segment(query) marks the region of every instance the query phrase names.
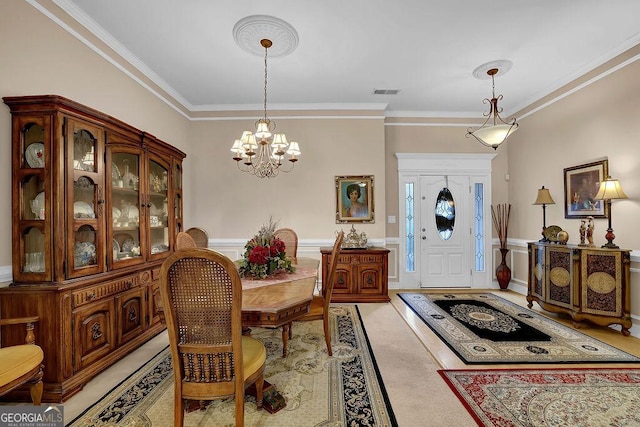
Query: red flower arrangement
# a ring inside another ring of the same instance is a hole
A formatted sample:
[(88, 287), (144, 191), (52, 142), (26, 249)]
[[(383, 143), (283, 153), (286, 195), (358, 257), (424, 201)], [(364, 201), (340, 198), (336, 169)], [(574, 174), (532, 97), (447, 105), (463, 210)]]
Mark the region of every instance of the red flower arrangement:
[(284, 271), (291, 272), (295, 271), (290, 259), (286, 257), (285, 250), (285, 242), (273, 236), (276, 224), (270, 219), (269, 224), (261, 227), (259, 231), (245, 246), (245, 252), (242, 260), (239, 261), (239, 271), (242, 276), (252, 275), (256, 278), (261, 279), (278, 272)]

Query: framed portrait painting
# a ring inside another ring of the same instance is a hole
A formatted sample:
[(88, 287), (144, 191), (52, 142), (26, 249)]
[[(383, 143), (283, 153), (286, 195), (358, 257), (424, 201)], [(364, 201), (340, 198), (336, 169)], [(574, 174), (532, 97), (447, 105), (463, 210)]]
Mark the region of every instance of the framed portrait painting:
[(598, 191), (600, 182), (606, 179), (608, 174), (608, 159), (598, 161), (564, 169), (564, 202), (565, 218), (569, 219), (574, 218), (585, 218), (591, 216), (594, 218), (607, 218), (609, 214), (608, 209), (603, 200), (596, 200), (594, 198)]
[(336, 205), (336, 223), (374, 223), (374, 201), (373, 197), (374, 191), (374, 178), (371, 174), (367, 176), (335, 176)]

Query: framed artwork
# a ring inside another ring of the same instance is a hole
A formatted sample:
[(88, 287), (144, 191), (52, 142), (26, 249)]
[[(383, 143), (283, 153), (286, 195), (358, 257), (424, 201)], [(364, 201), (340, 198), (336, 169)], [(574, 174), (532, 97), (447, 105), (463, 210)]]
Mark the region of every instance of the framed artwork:
[(608, 159), (598, 161), (564, 169), (564, 202), (565, 218), (569, 219), (574, 218), (585, 218), (591, 216), (594, 218), (607, 218), (609, 214), (606, 204), (601, 200), (595, 200), (594, 197), (598, 191), (600, 183), (608, 176)]
[(374, 201), (373, 197), (374, 191), (374, 178), (371, 174), (367, 176), (335, 176), (336, 205), (336, 223), (374, 223)]

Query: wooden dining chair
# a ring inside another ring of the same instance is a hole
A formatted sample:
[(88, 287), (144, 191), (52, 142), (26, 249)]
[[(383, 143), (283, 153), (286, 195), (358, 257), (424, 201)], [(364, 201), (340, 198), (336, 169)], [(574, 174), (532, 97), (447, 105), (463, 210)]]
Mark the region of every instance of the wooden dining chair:
[[(336, 271), (339, 255), (341, 251), (341, 247), (344, 236), (344, 231), (339, 231), (333, 247), (329, 264), (329, 270), (328, 278), (323, 278), (323, 285), (320, 295), (314, 296), (308, 313), (295, 321), (309, 321), (323, 319), (324, 332), (327, 349), (329, 356), (332, 356), (331, 337), (329, 327), (329, 308), (332, 294), (336, 278)], [(292, 327), (288, 328), (291, 332)]]
[(33, 317), (0, 319), (0, 326), (13, 325), (25, 325), (26, 331), (25, 340), (25, 344), (8, 346), (0, 348), (0, 396), (1, 396), (25, 384), (29, 386), (31, 399), (34, 405), (40, 405), (43, 393), (43, 384), (42, 380), (44, 365), (43, 367), (44, 354), (42, 348), (35, 344), (34, 324), (39, 321), (38, 315)]
[(242, 334), (241, 317), (242, 295), (241, 279), (233, 262), (222, 254), (203, 248), (190, 248), (174, 252), (163, 262), (160, 274), (160, 291), (164, 307), (172, 358), (175, 394), (174, 425), (183, 426), (185, 399), (201, 401), (235, 397), (235, 412), (236, 426), (244, 425), (244, 392), (249, 385), (256, 384), (256, 402), (258, 409), (262, 409), (262, 398), (266, 349), (260, 341)]
[(274, 237), (275, 237), (281, 240), (285, 243), (285, 254), (293, 260), (297, 260), (298, 237), (296, 233), (293, 229), (287, 228), (281, 228), (274, 231)]
[(208, 234), (204, 229), (197, 227), (192, 227), (188, 229), (187, 228), (186, 233), (192, 237), (195, 242), (197, 248), (198, 247), (207, 248), (209, 239)]
[(191, 248), (196, 248), (197, 246), (196, 242), (191, 235), (186, 232), (179, 232), (176, 237), (176, 250), (181, 250)]

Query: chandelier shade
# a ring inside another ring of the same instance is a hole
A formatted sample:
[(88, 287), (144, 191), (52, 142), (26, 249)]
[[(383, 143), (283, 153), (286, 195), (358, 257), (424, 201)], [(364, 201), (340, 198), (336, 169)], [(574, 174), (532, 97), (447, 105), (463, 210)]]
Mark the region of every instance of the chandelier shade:
[(490, 108), (488, 112), (484, 114), (487, 118), (480, 128), (474, 130), (468, 129), (466, 136), (472, 136), (483, 145), (495, 149), (504, 142), (505, 142), (510, 135), (516, 131), (519, 126), (514, 118), (507, 122), (503, 120), (500, 114), (503, 109), (498, 107), (498, 101), (502, 99), (503, 95), (495, 96), (495, 75), (499, 73), (499, 68), (490, 68), (485, 72), (491, 77), (492, 83), (492, 99), (485, 98), (483, 102), (489, 104)]
[[(261, 39), (260, 44), (265, 49), (264, 60), (264, 116), (256, 121), (254, 131), (245, 130), (239, 139), (234, 140), (231, 151), (239, 169), (261, 178), (273, 178), (281, 172), (287, 173), (292, 170), (301, 153), (298, 142), (288, 142), (285, 133), (275, 133), (276, 126), (275, 122), (267, 117), (267, 83), (268, 79), (267, 66), (268, 49), (273, 45), (269, 39)], [(289, 162), (290, 168), (284, 168), (283, 163), (284, 159)]]

